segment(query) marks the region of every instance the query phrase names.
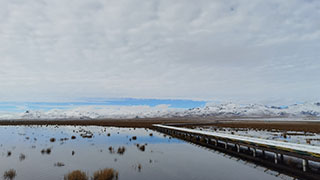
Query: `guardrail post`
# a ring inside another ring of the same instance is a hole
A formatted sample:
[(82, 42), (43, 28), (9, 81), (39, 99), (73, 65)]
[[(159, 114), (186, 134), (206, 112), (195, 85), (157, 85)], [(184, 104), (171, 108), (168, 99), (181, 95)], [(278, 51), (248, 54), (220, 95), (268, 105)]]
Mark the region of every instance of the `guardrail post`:
[(274, 155), (274, 161), (276, 165), (278, 162), (278, 154), (276, 152)]
[(253, 148), (253, 157), (256, 157), (256, 150), (257, 149)]
[(302, 160), (303, 172), (306, 172), (308, 167), (308, 160), (304, 159)]
[(238, 154), (240, 151), (240, 145), (238, 144), (236, 144)]

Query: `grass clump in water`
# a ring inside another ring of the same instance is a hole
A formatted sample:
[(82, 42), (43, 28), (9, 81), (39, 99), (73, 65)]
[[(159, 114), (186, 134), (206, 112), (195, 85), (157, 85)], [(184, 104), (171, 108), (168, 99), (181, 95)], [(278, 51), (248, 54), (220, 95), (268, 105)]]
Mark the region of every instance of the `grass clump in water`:
[(13, 180), (14, 179), (16, 175), (16, 171), (13, 169), (11, 169), (7, 171), (6, 170), (3, 176), (4, 179), (7, 180)]
[(83, 172), (79, 170), (74, 170), (76, 171), (73, 171), (70, 173), (66, 175), (65, 174), (64, 180), (88, 180), (88, 177), (85, 172)]
[(19, 160), (22, 161), (26, 159), (26, 156), (25, 155), (21, 153), (19, 157)]
[(48, 154), (48, 156), (51, 152), (51, 149), (49, 148), (45, 149), (43, 149), (41, 150), (41, 154)]
[(95, 172), (93, 176), (93, 180), (117, 180), (118, 178), (118, 172), (113, 169), (111, 169), (107, 168), (107, 169), (100, 170)]
[(141, 145), (143, 146), (138, 147), (140, 151), (144, 152), (145, 150), (145, 145)]
[(117, 151), (118, 154), (123, 155), (125, 152), (126, 148), (124, 147), (119, 147)]
[(115, 153), (114, 152), (114, 150), (112, 146), (111, 145), (108, 149), (111, 154)]
[(59, 167), (65, 166), (66, 165), (62, 162), (58, 162), (54, 164), (54, 166)]

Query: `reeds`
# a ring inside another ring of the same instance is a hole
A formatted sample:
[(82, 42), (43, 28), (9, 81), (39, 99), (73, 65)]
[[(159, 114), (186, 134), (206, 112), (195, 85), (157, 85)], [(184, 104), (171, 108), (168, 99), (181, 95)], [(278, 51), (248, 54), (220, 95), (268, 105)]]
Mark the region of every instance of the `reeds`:
[(4, 179), (7, 180), (13, 180), (14, 179), (16, 175), (16, 171), (13, 169), (11, 169), (7, 171), (6, 170), (3, 176)]
[(79, 170), (74, 170), (76, 171), (73, 171), (70, 173), (66, 175), (65, 174), (64, 180), (88, 180), (88, 177), (86, 173)]
[(93, 175), (93, 180), (117, 180), (118, 178), (118, 172), (113, 169), (111, 169), (107, 168), (107, 169), (100, 170), (95, 172)]
[[(118, 180), (118, 172), (115, 170), (111, 168), (105, 168), (107, 169), (102, 169), (95, 172), (91, 178), (93, 180)], [(74, 170), (76, 171), (73, 171), (64, 176), (64, 180), (89, 180), (89, 178), (85, 172), (78, 170)]]

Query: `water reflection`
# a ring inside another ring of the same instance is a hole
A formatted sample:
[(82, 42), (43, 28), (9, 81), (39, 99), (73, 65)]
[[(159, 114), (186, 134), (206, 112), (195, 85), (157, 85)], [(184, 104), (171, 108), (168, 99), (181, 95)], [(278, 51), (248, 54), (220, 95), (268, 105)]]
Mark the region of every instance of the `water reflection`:
[(255, 167), (253, 167), (240, 160), (233, 158), (221, 153), (205, 149), (159, 133), (151, 130), (145, 129), (122, 128), (89, 126), (86, 127), (80, 126), (0, 126), (0, 172), (3, 176), (7, 170), (13, 169), (16, 172), (15, 179), (31, 180), (38, 179), (46, 179), (50, 180), (59, 179), (64, 179), (65, 175), (76, 170), (80, 170), (90, 176), (99, 170), (110, 169), (117, 170), (119, 179), (162, 179), (262, 179), (280, 179), (273, 174), (271, 175)]

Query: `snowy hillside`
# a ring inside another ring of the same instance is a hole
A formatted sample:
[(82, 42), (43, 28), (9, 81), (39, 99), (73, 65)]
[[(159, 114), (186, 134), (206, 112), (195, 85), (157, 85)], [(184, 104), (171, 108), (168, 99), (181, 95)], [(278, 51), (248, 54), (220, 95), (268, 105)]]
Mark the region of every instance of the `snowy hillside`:
[(207, 106), (203, 108), (198, 108), (190, 109), (184, 112), (184, 116), (230, 116), (253, 117), (257, 116), (262, 117), (267, 116), (276, 117), (280, 116), (287, 117), (302, 117), (311, 116), (316, 117), (320, 116), (320, 103), (312, 103), (296, 104), (288, 106), (269, 106), (258, 104), (241, 105), (230, 103), (226, 104), (223, 104)]
[(296, 104), (288, 106), (269, 106), (258, 104), (240, 105), (238, 104), (229, 103), (225, 104), (209, 105), (204, 107), (189, 109), (170, 108), (168, 105), (160, 105), (152, 107), (148, 106), (87, 106), (71, 107), (64, 109), (54, 109), (46, 111), (36, 110), (38, 111), (27, 111), (23, 113), (8, 113), (4, 112), (0, 113), (0, 119), (15, 119), (26, 120), (30, 119), (37, 120), (48, 119), (46, 120), (61, 119), (59, 120), (68, 119), (77, 119), (81, 120), (92, 119), (114, 118), (118, 119), (123, 118), (144, 118), (167, 117), (320, 117), (320, 103), (312, 103)]

